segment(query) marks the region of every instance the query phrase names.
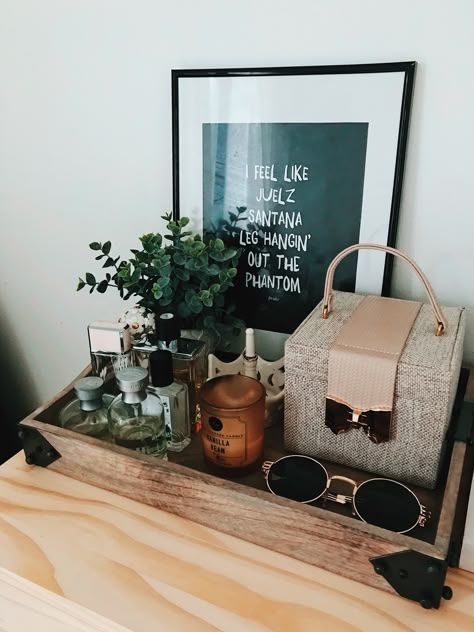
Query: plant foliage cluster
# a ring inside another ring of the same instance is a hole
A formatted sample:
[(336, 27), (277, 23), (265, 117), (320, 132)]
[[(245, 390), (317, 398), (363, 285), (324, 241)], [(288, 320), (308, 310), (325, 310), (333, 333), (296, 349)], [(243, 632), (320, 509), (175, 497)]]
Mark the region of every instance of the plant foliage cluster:
[(185, 229), (190, 220), (186, 217), (173, 221), (170, 213), (161, 217), (166, 221), (167, 234), (149, 233), (140, 238), (142, 248), (131, 250), (132, 256), (127, 260), (111, 254), (112, 246), (110, 241), (89, 243), (90, 249), (97, 252), (95, 259), (102, 262), (102, 268), (106, 269), (105, 277), (101, 279), (89, 272), (79, 279), (77, 290), (88, 287), (90, 292), (104, 293), (111, 287), (116, 288), (124, 300), (139, 296), (138, 303), (150, 310), (161, 313), (171, 311), (177, 314), (184, 328), (206, 328), (221, 336), (239, 332), (243, 325), (242, 321), (234, 316), (235, 306), (226, 303), (225, 294), (233, 286), (241, 250), (236, 247), (227, 246), (221, 238), (207, 233), (203, 238)]

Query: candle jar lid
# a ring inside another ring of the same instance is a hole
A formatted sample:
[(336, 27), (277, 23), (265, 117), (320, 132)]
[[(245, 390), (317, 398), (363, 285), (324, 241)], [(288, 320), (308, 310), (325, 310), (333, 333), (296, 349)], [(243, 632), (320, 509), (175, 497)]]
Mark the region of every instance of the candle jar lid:
[(202, 404), (221, 409), (234, 410), (245, 409), (259, 402), (266, 394), (264, 386), (256, 379), (238, 374), (230, 374), (217, 376), (204, 383), (201, 388), (200, 399)]

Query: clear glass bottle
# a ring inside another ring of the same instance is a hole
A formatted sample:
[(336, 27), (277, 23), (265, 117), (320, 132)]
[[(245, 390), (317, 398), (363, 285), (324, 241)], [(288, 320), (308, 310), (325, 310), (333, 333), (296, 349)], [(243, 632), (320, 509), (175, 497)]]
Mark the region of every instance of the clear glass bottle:
[(173, 314), (156, 315), (155, 320), (157, 324), (157, 335), (149, 336), (145, 342), (133, 345), (134, 359), (136, 365), (149, 369), (149, 359), (151, 354), (159, 349), (172, 351), (173, 361), (173, 375), (176, 382), (184, 383), (188, 389), (189, 414), (191, 425), (191, 432), (198, 432), (201, 427), (199, 400), (200, 388), (207, 378), (207, 359), (208, 349), (206, 343), (202, 340), (180, 337), (180, 330)]
[(91, 376), (77, 380), (74, 385), (74, 388), (77, 398), (65, 406), (59, 413), (59, 422), (62, 427), (67, 429), (98, 438), (105, 439), (109, 438), (107, 410), (115, 396), (103, 393), (104, 381), (99, 377)]
[(88, 332), (92, 371), (93, 374), (100, 377), (105, 381), (114, 377), (119, 370), (129, 367), (133, 365), (131, 336), (130, 328), (128, 324), (117, 323), (106, 321), (95, 321), (88, 326)]
[(163, 407), (159, 397), (147, 390), (148, 380), (148, 371), (141, 367), (130, 367), (117, 372), (116, 377), (117, 385), (121, 392), (113, 401), (108, 411), (109, 430), (114, 444), (135, 450), (141, 453), (163, 459), (167, 459), (167, 445), (163, 412)]
[(185, 449), (191, 443), (191, 431), (188, 398), (188, 390), (186, 385), (173, 380), (173, 361), (171, 352), (166, 350), (157, 350), (150, 355), (151, 385), (148, 390), (160, 397), (163, 406), (168, 450), (179, 452)]

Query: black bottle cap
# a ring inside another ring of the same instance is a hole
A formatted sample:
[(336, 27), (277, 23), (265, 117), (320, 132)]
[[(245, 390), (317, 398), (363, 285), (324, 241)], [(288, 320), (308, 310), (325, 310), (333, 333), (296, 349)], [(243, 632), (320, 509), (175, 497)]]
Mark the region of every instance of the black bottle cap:
[(151, 379), (152, 385), (156, 387), (164, 387), (173, 383), (173, 372), (172, 353), (167, 350), (158, 350), (151, 353), (149, 358)]
[(178, 321), (174, 314), (168, 312), (161, 314), (157, 319), (155, 316), (155, 321), (157, 324), (156, 330), (157, 330), (158, 339), (164, 341), (168, 343), (174, 340), (178, 340), (180, 336), (180, 329)]

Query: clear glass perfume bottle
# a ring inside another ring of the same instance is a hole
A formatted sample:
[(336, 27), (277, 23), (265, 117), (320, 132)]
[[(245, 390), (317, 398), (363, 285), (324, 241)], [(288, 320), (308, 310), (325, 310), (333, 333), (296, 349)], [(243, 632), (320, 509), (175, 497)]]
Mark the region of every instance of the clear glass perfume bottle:
[(109, 438), (107, 410), (114, 397), (111, 395), (103, 393), (104, 381), (99, 377), (91, 376), (75, 381), (74, 388), (77, 398), (65, 406), (59, 413), (59, 422), (62, 427), (67, 429), (98, 438), (105, 439)]
[(151, 385), (148, 390), (159, 396), (163, 406), (168, 446), (168, 450), (179, 452), (188, 446), (191, 441), (191, 430), (188, 399), (188, 390), (186, 385), (173, 380), (173, 361), (171, 351), (157, 350), (150, 355)]
[(207, 346), (205, 341), (188, 338), (179, 337), (180, 331), (174, 315), (168, 314), (166, 319), (157, 315), (155, 319), (157, 326), (157, 334), (149, 337), (145, 342), (133, 346), (134, 361), (136, 365), (149, 369), (149, 359), (151, 354), (159, 349), (172, 351), (173, 361), (173, 375), (175, 381), (186, 384), (188, 391), (189, 413), (191, 424), (191, 431), (196, 432), (200, 430), (201, 424), (200, 420), (199, 397), (200, 388), (207, 378)]
[(148, 371), (141, 367), (130, 367), (117, 372), (116, 377), (117, 385), (121, 392), (113, 401), (108, 411), (109, 430), (115, 444), (137, 451), (141, 453), (163, 459), (167, 458), (167, 445), (162, 403), (159, 397), (147, 390), (148, 380)]
[(133, 365), (130, 327), (126, 324), (103, 321), (95, 321), (88, 326), (89, 343), (91, 358), (92, 373), (100, 377), (105, 381), (113, 377), (120, 370), (129, 367)]

